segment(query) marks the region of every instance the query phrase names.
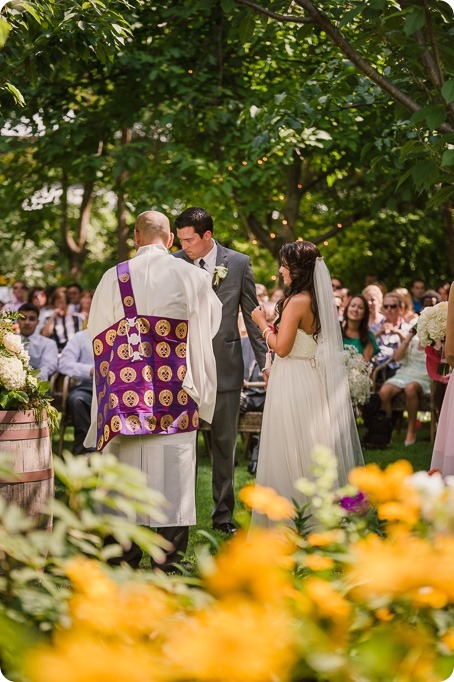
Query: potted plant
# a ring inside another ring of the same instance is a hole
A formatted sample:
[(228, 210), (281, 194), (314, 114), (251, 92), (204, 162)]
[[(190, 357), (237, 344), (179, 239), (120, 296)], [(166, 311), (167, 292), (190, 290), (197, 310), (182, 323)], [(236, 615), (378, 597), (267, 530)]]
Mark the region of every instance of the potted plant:
[(8, 500), (17, 504), (32, 516), (40, 516), (44, 505), (48, 497), (53, 494), (53, 470), (52, 463), (51, 430), (57, 425), (58, 413), (51, 405), (48, 395), (49, 383), (40, 380), (39, 371), (32, 368), (27, 350), (16, 330), (18, 312), (9, 310), (0, 313), (0, 451), (10, 458), (10, 464), (15, 473), (14, 479), (6, 478), (0, 479), (0, 494)]

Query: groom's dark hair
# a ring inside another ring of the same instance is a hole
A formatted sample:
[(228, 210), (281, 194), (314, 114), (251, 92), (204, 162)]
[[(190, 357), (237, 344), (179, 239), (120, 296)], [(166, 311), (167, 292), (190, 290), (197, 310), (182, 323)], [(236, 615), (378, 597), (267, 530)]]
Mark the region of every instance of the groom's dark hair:
[(209, 212), (199, 207), (191, 207), (184, 210), (175, 220), (175, 229), (181, 229), (187, 227), (193, 227), (195, 231), (201, 238), (205, 232), (210, 231), (212, 234), (214, 230), (213, 219)]

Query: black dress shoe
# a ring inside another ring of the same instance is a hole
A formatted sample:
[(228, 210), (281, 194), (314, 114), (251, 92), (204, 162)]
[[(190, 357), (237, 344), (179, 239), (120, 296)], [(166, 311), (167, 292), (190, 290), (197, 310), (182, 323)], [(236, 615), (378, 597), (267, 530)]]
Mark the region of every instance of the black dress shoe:
[(226, 523), (213, 524), (213, 529), (228, 535), (233, 535), (237, 532), (237, 528), (233, 523), (229, 522), (224, 522)]

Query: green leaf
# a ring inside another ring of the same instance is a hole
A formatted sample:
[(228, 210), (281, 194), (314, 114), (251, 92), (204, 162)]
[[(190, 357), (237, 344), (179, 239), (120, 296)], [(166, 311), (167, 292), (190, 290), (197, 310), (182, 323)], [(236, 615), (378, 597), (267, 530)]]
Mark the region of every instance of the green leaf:
[(433, 162), (427, 160), (417, 163), (411, 170), (411, 174), (415, 183), (418, 185), (422, 185), (427, 186), (434, 181), (438, 173), (437, 168)]
[(436, 208), (448, 202), (454, 195), (454, 188), (451, 184), (450, 186), (442, 186), (431, 198), (427, 204), (427, 208)]
[(350, 21), (355, 19), (361, 12), (362, 11), (361, 7), (354, 7), (343, 14), (339, 22), (339, 28), (343, 29), (342, 28), (347, 25)]
[(411, 168), (405, 172), (400, 178), (396, 187), (396, 190), (400, 188), (403, 183), (411, 176), (412, 172), (412, 168)]
[(410, 119), (411, 123), (417, 123), (426, 120), (429, 128), (433, 130), (437, 128), (440, 124), (444, 122), (446, 118), (446, 110), (443, 105), (428, 105), (413, 113)]
[(6, 81), (5, 85), (6, 89), (10, 91), (14, 98), (16, 102), (22, 106), (26, 105), (25, 104), (25, 101), (20, 91), (12, 84)]
[(400, 157), (400, 162), (402, 163), (408, 156), (415, 146), (418, 146), (423, 149), (422, 145), (420, 144), (418, 140), (410, 140), (404, 144), (401, 150)]
[(454, 164), (454, 151), (452, 148), (451, 150), (447, 150), (443, 153), (441, 165), (444, 167), (447, 166), (453, 166)]
[(238, 29), (240, 39), (243, 45), (249, 42), (253, 36), (255, 27), (255, 19), (251, 16), (246, 16), (241, 22)]
[(26, 10), (28, 14), (30, 14), (35, 20), (38, 24), (42, 24), (42, 18), (32, 4), (24, 1), (22, 1), (21, 4), (22, 8)]
[(230, 13), (235, 7), (236, 5), (235, 0), (221, 0), (221, 5), (222, 9), (224, 12), (226, 14)]
[(423, 9), (415, 8), (406, 16), (404, 24), (404, 30), (406, 35), (409, 36), (424, 27), (425, 23), (425, 15)]
[(11, 28), (10, 24), (6, 21), (4, 19), (0, 18), (0, 49), (5, 43), (8, 35), (11, 30)]
[(443, 96), (445, 100), (448, 104), (454, 101), (454, 80), (449, 80), (444, 83), (444, 84), (441, 91)]

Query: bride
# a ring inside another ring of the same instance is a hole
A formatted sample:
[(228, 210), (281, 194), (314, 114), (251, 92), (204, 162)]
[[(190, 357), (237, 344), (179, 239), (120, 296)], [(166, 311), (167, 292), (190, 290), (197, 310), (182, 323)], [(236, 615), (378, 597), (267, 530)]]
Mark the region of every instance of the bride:
[[(258, 306), (252, 313), (252, 318), (260, 329), (275, 357), (269, 379), (263, 418), (256, 483), (274, 488), (279, 494), (302, 505), (308, 501), (294, 489), (294, 482), (302, 476), (311, 479), (311, 453), (316, 445), (325, 445), (335, 453), (338, 466), (338, 486), (345, 485), (351, 468), (364, 464), (350, 398), (347, 374), (343, 359), (342, 338), (329, 273), (317, 247), (309, 241), (298, 241), (283, 246), (280, 251), (281, 273), (284, 284), (284, 295), (276, 305), (277, 318), (273, 327), (267, 325), (264, 307)], [(266, 517), (253, 513), (253, 523), (267, 525)]]

